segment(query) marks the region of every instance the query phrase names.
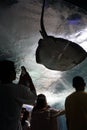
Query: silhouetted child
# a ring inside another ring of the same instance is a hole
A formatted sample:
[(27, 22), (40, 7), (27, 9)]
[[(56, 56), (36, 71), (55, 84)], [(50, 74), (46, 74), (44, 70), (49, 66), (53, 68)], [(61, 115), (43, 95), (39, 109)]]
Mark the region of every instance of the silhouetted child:
[(29, 123), (30, 119), (30, 115), (29, 111), (25, 110), (23, 113), (23, 116), (21, 121), (22, 127), (23, 130), (30, 130), (30, 121)]

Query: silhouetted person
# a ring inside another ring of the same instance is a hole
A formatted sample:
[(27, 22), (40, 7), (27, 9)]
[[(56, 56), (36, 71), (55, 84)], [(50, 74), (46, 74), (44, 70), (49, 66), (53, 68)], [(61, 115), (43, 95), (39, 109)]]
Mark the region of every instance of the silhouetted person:
[(75, 92), (74, 92), (67, 97), (65, 101), (65, 105), (66, 115), (67, 126), (68, 130), (87, 130), (87, 92), (84, 92), (86, 84), (83, 78), (79, 76), (75, 76), (77, 77), (74, 77), (72, 82), (74, 89), (75, 87)]
[(23, 117), (21, 121), (22, 126), (22, 130), (30, 130), (30, 112), (26, 110), (25, 110), (23, 114)]
[(30, 75), (29, 74), (26, 69), (25, 66), (21, 66), (21, 73), (18, 84), (22, 84), (27, 86), (28, 87), (33, 91), (36, 92), (36, 90)]
[(23, 115), (26, 110), (27, 109), (22, 107), (20, 118), (20, 121), (22, 121)]
[(37, 96), (36, 95), (36, 94), (31, 91), (27, 86), (21, 85), (20, 85), (13, 83), (13, 79), (14, 81), (16, 77), (15, 65), (14, 67), (14, 62), (6, 60), (2, 61), (0, 61), (0, 82), (1, 80), (0, 87), (0, 130), (21, 130), (20, 119), (21, 111), (23, 103), (24, 104), (32, 104), (30, 105), (34, 104), (35, 101)]
[(58, 130), (58, 128), (57, 124), (58, 126), (57, 121), (57, 116), (62, 115), (64, 114), (64, 110), (57, 110), (53, 108), (52, 108), (47, 104), (47, 100), (45, 95), (43, 94), (39, 94), (36, 101), (36, 104), (33, 109), (31, 115), (31, 119), (30, 124), (31, 130)]

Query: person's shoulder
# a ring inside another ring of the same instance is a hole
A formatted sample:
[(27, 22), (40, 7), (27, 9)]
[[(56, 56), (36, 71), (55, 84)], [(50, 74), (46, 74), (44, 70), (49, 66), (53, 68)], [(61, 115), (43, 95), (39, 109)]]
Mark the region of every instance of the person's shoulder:
[(26, 86), (21, 84), (11, 83), (13, 84), (8, 84), (8, 86), (14, 89), (21, 91), (31, 91), (29, 90), (31, 89)]
[(10, 88), (16, 88), (18, 85), (14, 83), (7, 83), (5, 84), (0, 84), (0, 86)]
[(10, 86), (20, 88), (26, 88), (24, 87), (28, 88), (24, 85), (15, 83), (10, 83), (12, 84), (7, 84)]
[(84, 91), (81, 93), (86, 94), (87, 94), (87, 91)]
[(81, 95), (87, 99), (87, 92), (83, 91)]
[(67, 96), (65, 100), (66, 101), (72, 100), (70, 99), (73, 98), (76, 93), (77, 92), (73, 92)]

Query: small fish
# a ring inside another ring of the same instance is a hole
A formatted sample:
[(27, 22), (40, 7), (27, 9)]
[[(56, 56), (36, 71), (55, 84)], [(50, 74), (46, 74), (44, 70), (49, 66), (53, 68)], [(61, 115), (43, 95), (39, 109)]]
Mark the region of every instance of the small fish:
[(73, 68), (74, 67), (79, 64), (87, 57), (87, 53), (82, 47), (75, 43), (66, 39), (62, 38), (57, 38), (53, 36), (49, 36), (46, 31), (44, 26), (44, 22), (43, 20), (44, 14), (45, 0), (43, 0), (43, 4), (42, 9), (40, 22), (41, 28), (40, 32), (43, 38), (39, 40), (37, 49), (36, 50), (36, 62), (40, 64), (42, 64), (49, 69), (53, 70), (62, 71), (66, 71)]

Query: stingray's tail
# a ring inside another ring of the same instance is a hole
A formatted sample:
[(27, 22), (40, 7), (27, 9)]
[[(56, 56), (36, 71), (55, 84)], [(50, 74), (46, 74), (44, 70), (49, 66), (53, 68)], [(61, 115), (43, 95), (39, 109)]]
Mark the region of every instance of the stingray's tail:
[(44, 12), (45, 4), (45, 0), (43, 0), (42, 10), (41, 15), (40, 24), (41, 28), (40, 32), (43, 38), (46, 38), (47, 36), (46, 30), (45, 30), (43, 16), (44, 18)]

